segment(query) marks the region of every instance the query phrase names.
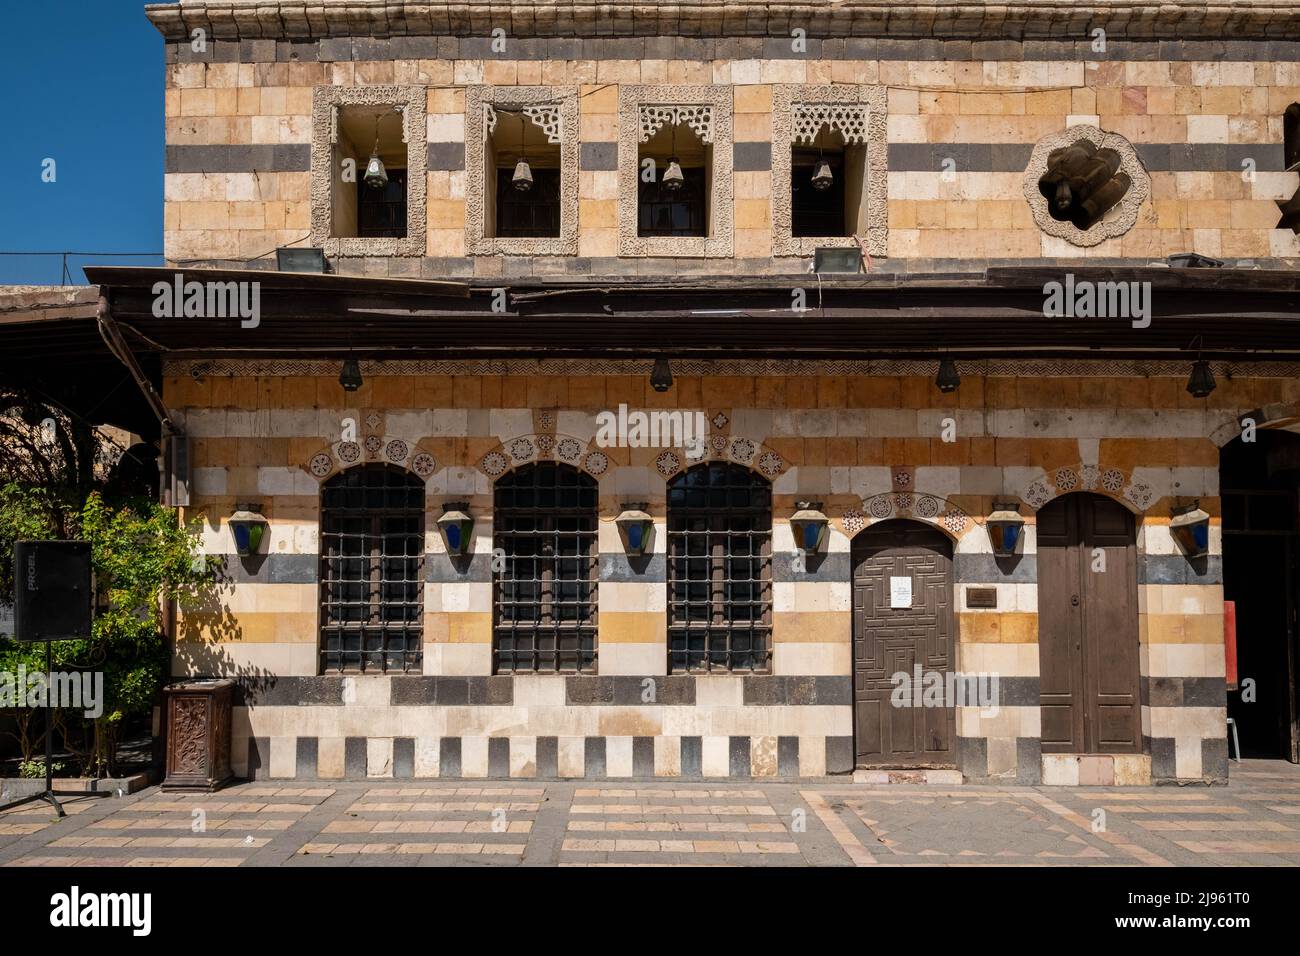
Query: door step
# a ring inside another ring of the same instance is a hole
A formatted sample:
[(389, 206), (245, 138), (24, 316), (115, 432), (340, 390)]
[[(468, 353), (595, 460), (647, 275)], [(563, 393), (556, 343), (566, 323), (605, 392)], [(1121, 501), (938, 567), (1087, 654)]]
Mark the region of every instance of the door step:
[(1142, 754), (1122, 755), (1100, 754), (1043, 754), (1041, 758), (1042, 768), (1042, 784), (1047, 785), (1080, 786), (1148, 786), (1152, 785), (1151, 756)]
[(945, 786), (960, 785), (964, 782), (961, 772), (955, 769), (856, 769), (853, 774), (854, 783), (877, 785), (906, 784), (939, 785)]

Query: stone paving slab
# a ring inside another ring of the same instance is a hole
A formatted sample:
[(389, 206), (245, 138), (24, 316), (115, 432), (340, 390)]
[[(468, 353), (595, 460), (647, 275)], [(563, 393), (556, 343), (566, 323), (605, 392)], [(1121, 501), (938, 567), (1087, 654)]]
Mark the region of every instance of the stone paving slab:
[(1136, 788), (991, 786), (833, 782), (702, 784), (614, 781), (439, 783), (332, 782), (327, 785), (253, 783), (233, 786), (214, 794), (171, 794), (153, 788), (121, 798), (68, 798), (66, 819), (56, 821), (45, 804), (29, 804), (0, 812), (0, 865), (103, 867), (214, 866), (1069, 866), (1300, 866), (1300, 767), (1276, 761), (1234, 762), (1229, 786)]

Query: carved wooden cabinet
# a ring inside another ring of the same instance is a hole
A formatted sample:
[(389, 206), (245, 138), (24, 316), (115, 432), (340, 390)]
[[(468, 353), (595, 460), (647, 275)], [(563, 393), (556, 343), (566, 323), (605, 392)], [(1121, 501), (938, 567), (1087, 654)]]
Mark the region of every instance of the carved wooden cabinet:
[(162, 785), (162, 790), (215, 791), (227, 784), (233, 777), (230, 760), (232, 707), (234, 684), (233, 680), (193, 680), (165, 687), (166, 711), (166, 775)]

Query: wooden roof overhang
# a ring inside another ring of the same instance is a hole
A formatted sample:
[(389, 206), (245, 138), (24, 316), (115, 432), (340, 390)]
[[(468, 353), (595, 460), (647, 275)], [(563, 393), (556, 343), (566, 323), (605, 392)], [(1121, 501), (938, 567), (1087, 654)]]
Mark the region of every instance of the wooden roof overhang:
[[(1192, 356), (1245, 362), (1300, 359), (1300, 272), (1270, 270), (1072, 267), (991, 268), (979, 274), (821, 276), (679, 278), (535, 278), (450, 282), (185, 268), (186, 280), (261, 281), (259, 325), (241, 329), (240, 319), (158, 318), (153, 315), (154, 283), (173, 282), (177, 269), (107, 267), (86, 269), (89, 278), (103, 287), (115, 319), (133, 350), (173, 358), (334, 358), (350, 354), (369, 359), (620, 357), (867, 359), (951, 356), (958, 358), (1127, 358)], [(1150, 326), (1136, 329), (1128, 318), (1045, 317), (1044, 284), (1063, 281), (1068, 270), (1076, 282), (1151, 282)], [(795, 311), (795, 289), (801, 289), (805, 311)]]

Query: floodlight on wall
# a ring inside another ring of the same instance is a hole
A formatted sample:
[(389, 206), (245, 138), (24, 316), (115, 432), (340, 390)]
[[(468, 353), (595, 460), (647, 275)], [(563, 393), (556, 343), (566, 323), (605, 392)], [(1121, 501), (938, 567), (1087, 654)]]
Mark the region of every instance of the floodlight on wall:
[(269, 521), (260, 513), (260, 504), (236, 504), (236, 510), (230, 517), (228, 521), (237, 554), (241, 557), (247, 557), (258, 553)]
[(822, 510), (822, 502), (797, 501), (796, 505), (797, 511), (789, 518), (796, 548), (806, 553), (816, 553), (822, 549), (828, 536), (828, 519)]
[(621, 512), (615, 520), (627, 554), (632, 557), (643, 556), (649, 550), (654, 524), (653, 519), (645, 510), (647, 503), (625, 503)]
[(323, 249), (316, 247), (282, 247), (276, 249), (277, 270), (283, 272), (324, 274), (328, 271), (327, 262)]
[(960, 385), (960, 376), (955, 363), (951, 358), (945, 358), (941, 360), (935, 382), (936, 387), (944, 394), (948, 394), (957, 390)]
[(1175, 509), (1170, 525), (1170, 533), (1188, 558), (1198, 558), (1207, 555), (1209, 546), (1209, 515), (1199, 507), (1199, 501), (1179, 509)]
[(833, 247), (817, 247), (814, 253), (813, 270), (814, 274), (857, 274), (861, 272), (862, 258), (860, 249)]
[(447, 553), (455, 558), (467, 554), (469, 550), (474, 519), (468, 510), (469, 506), (467, 502), (445, 502), (444, 513), (437, 521)]
[(985, 523), (995, 557), (1008, 557), (1014, 555), (1022, 534), (1025, 521), (1018, 511), (1019, 503), (1014, 501), (994, 501), (994, 510), (987, 518)]

